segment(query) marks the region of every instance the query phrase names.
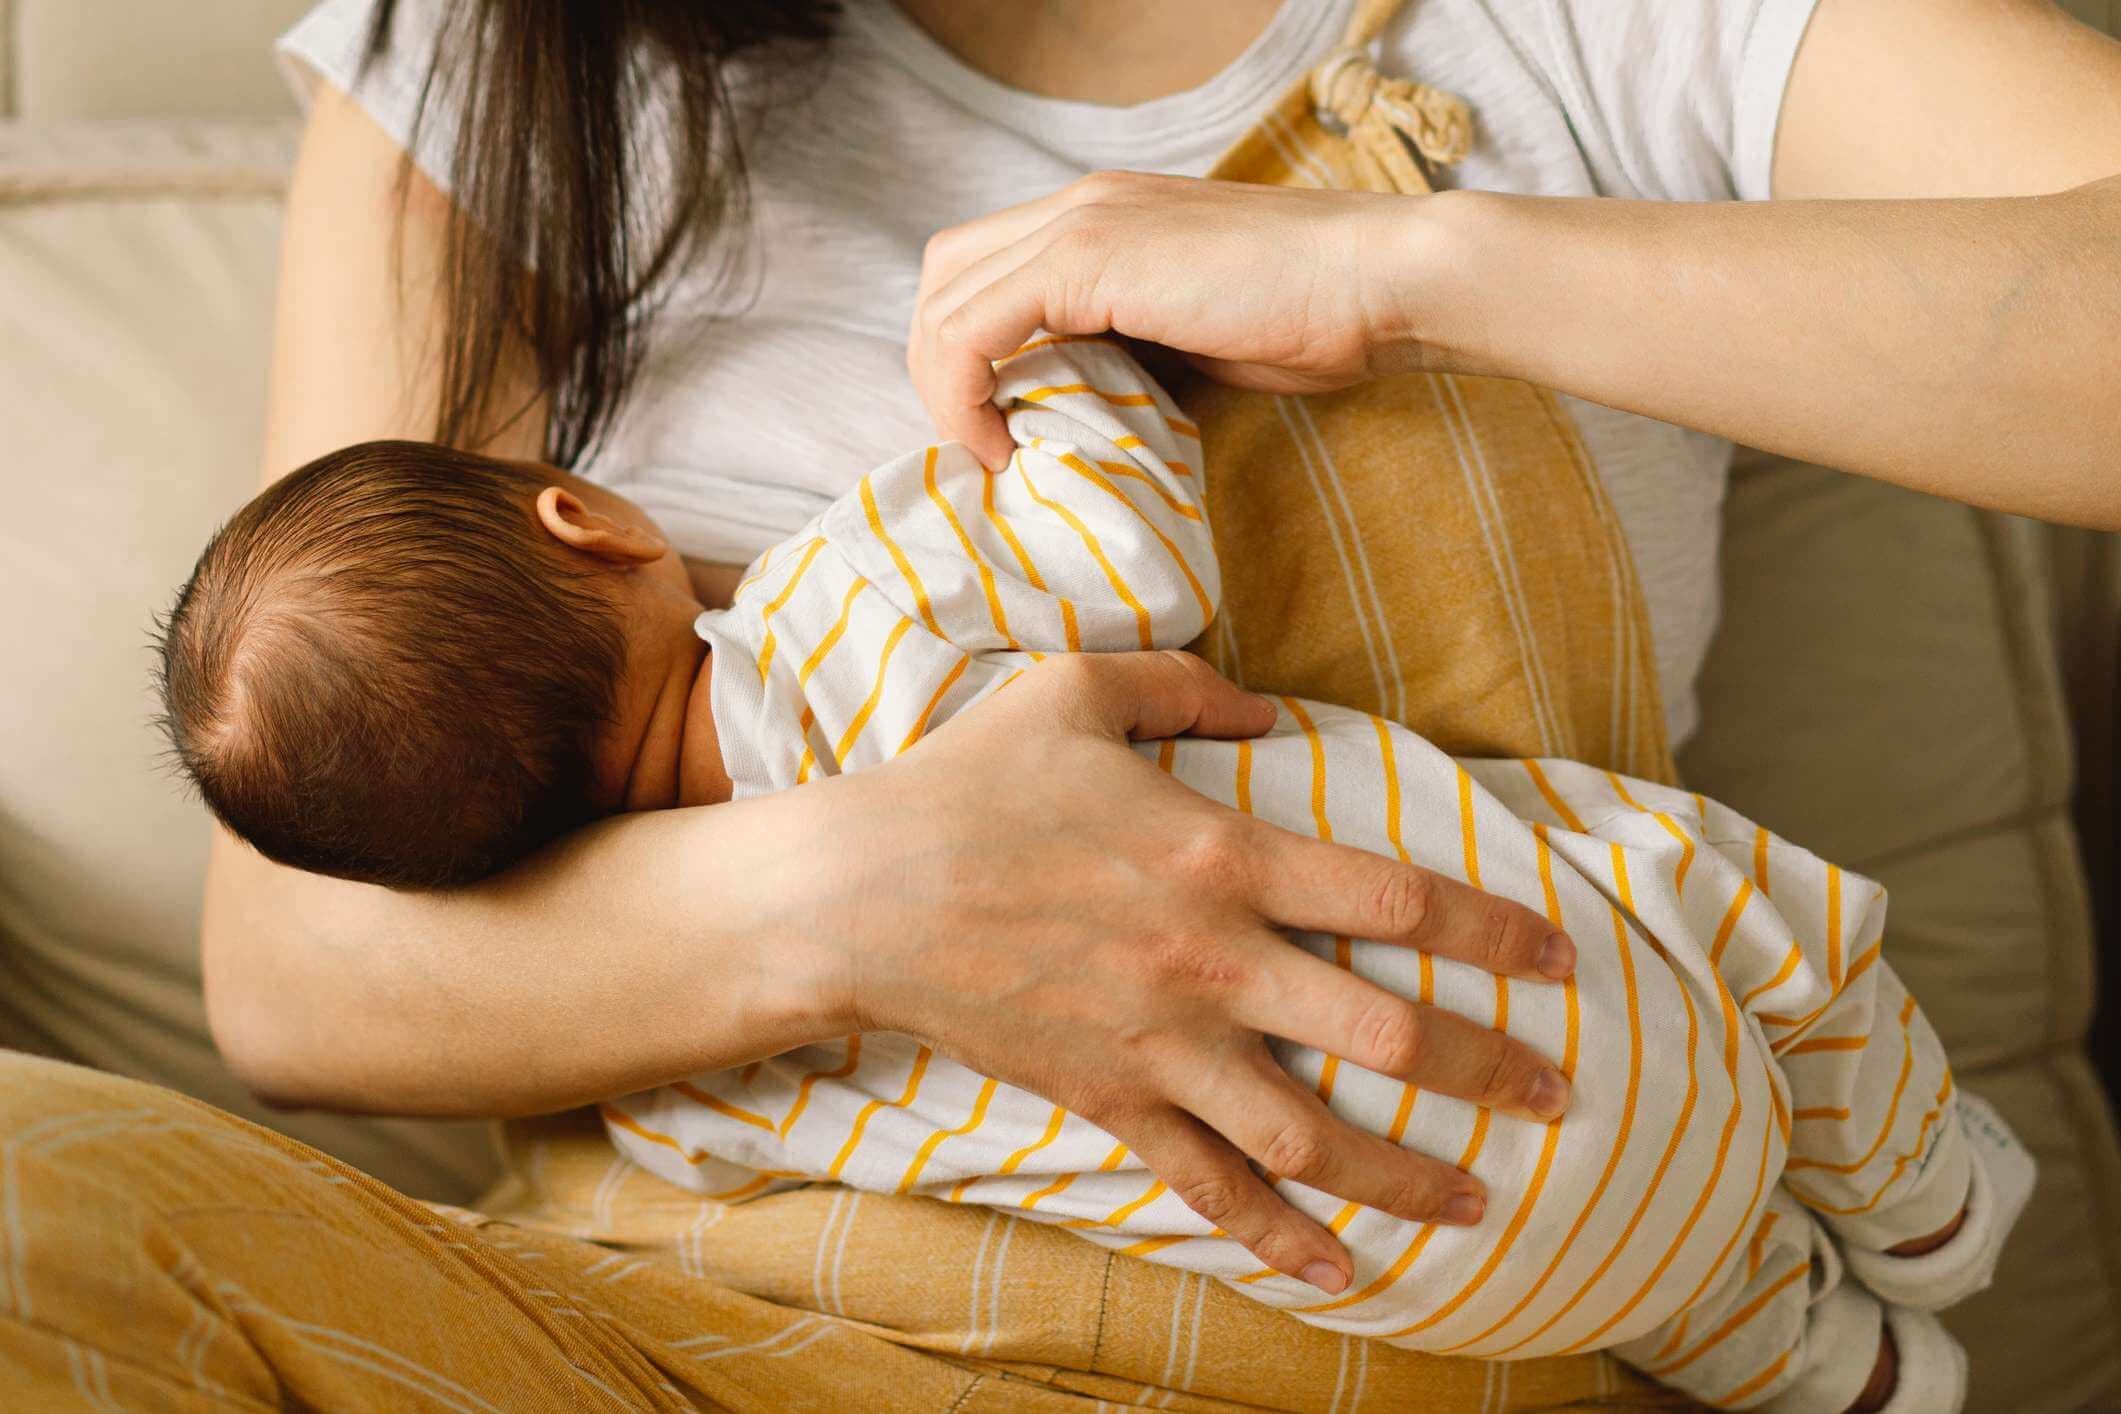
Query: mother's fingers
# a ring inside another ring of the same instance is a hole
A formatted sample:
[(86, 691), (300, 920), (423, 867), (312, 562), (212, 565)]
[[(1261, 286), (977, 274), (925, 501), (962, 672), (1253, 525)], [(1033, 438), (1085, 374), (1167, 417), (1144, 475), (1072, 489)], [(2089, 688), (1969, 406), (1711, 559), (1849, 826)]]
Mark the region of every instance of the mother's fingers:
[(1401, 997), (1294, 947), (1285, 946), (1255, 969), (1248, 969), (1230, 997), (1230, 1015), (1239, 1023), (1437, 1092), (1518, 1117), (1549, 1122), (1565, 1111), (1571, 1093), (1567, 1079), (1546, 1059), (1517, 1040), (1450, 1011)]
[[(1045, 304), (1036, 298), (1017, 298), (1007, 324), (975, 325), (966, 312), (969, 304), (991, 302), (987, 292), (1004, 285), (1021, 293), (1029, 287), (1016, 276), (1041, 255), (1052, 238), (1051, 228), (1041, 228), (989, 250), (931, 289), (924, 273), (924, 287), (908, 336), (907, 363), (917, 391), (942, 436), (963, 442), (989, 470), (1003, 467), (1016, 446), (992, 400), (998, 381), (994, 362), (1018, 350), (1041, 325)], [(1098, 332), (1055, 328), (1052, 332)]]
[(1034, 667), (1013, 691), (1013, 703), (1043, 725), (1056, 720), (1116, 740), (1155, 740), (1183, 735), (1230, 739), (1258, 737), (1272, 726), (1278, 710), (1266, 699), (1236, 686), (1198, 656), (1175, 650), (1141, 652), (1057, 655)]
[(1284, 927), (1369, 939), (1413, 948), (1471, 964), (1500, 975), (1559, 981), (1573, 972), (1577, 953), (1573, 942), (1544, 917), (1520, 905), (1427, 870), (1355, 848), (1322, 842), (1264, 825), (1257, 833), (1250, 872), (1255, 880), (1253, 904), (1266, 919)]
[(1345, 1249), (1328, 1230), (1290, 1205), (1254, 1173), (1239, 1150), (1191, 1115), (1167, 1107), (1113, 1131), (1175, 1195), (1197, 1214), (1240, 1243), (1264, 1264), (1334, 1294), (1346, 1288), (1352, 1274)]
[(1090, 198), (1098, 188), (1099, 177), (1086, 177), (1046, 194), (938, 231), (928, 240), (924, 252), (919, 298), (924, 301), (982, 259), (1031, 235), (1066, 210)]
[(1232, 1142), (1266, 1172), (1411, 1221), (1469, 1225), (1480, 1221), (1485, 1205), (1483, 1186), (1475, 1178), (1440, 1160), (1410, 1150), (1335, 1116), (1317, 1095), (1284, 1073), (1262, 1045), (1253, 1045), (1244, 1063), (1168, 1077), (1176, 1100)]

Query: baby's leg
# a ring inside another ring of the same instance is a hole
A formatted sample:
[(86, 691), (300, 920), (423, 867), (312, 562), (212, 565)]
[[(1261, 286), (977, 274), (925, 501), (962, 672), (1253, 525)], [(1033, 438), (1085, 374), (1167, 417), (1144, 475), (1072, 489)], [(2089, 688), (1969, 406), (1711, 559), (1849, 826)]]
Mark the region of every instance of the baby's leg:
[[(1826, 906), (1818, 921), (1787, 897), (1776, 901), (1793, 937), (1786, 943), (1738, 928), (1720, 969), (1768, 1038), (1789, 1093), (1789, 1155), (1782, 1178), (1789, 1193), (1816, 1213), (1843, 1243), (1853, 1273), (1889, 1304), (1938, 1311), (1987, 1285), (2004, 1239), (2031, 1191), (2032, 1161), (1983, 1101), (1957, 1093), (1944, 1050), (1912, 996), (1880, 955), (1885, 897), (1877, 885), (1833, 871), (1828, 876)], [(1773, 983), (1801, 956), (1828, 995), (1786, 1012)], [(1817, 861), (1792, 849), (1760, 851), (1756, 867), (1770, 876), (1777, 861), (1799, 882)], [(1838, 949), (1827, 939), (1844, 911), (1851, 919)], [(1774, 973), (1759, 976), (1778, 952)]]
[(1613, 1352), (1659, 1380), (1716, 1407), (1806, 1411), (1866, 1410), (1889, 1414), (1946, 1414), (1959, 1404), (1965, 1381), (1964, 1354), (1930, 1314), (1888, 1306), (1848, 1276), (1835, 1243), (1815, 1216), (1779, 1187), (1772, 1194), (1743, 1257), (1719, 1288), (1665, 1326)]
[[(1848, 1250), (1855, 1274), (1889, 1303), (1938, 1310), (1985, 1286), (2003, 1239), (2031, 1189), (2032, 1162), (1981, 1102), (1957, 1095), (1943, 1048), (1910, 994), (1882, 959), (1887, 897), (1881, 885), (1833, 866), (1712, 801), (1606, 776), (1611, 795), (1592, 826), (1598, 833), (1677, 856), (1669, 898), (1637, 892), (1644, 921), (1668, 936), (1703, 932), (1700, 920), (1719, 915), (1707, 961), (1771, 1054), (1788, 1156), (1782, 1176), (1789, 1195), (1812, 1208)], [(1585, 768), (1556, 766), (1553, 778), (1582, 797), (1592, 797), (1599, 783)], [(1918, 1257), (1892, 1255), (1910, 1245), (1933, 1249)]]
[[(1927, 1315), (1986, 1286), (2008, 1231), (2031, 1190), (2031, 1162), (1980, 1100), (1956, 1094), (1948, 1061), (1925, 1017), (1882, 957), (1885, 893), (1757, 830), (1744, 865), (1731, 858), (1744, 835), (1710, 805), (1702, 834), (1715, 841), (1711, 877), (1737, 877), (1716, 966), (1766, 1040), (1787, 1090), (1789, 1150), (1777, 1202), (1797, 1202), (1834, 1235), (1865, 1300), (1890, 1310), (1891, 1340), (1867, 1334), (1880, 1316), (1853, 1314), (1858, 1287), (1817, 1298), (1804, 1335), (1786, 1347), (1793, 1379), (1790, 1408), (1939, 1408), (1956, 1404), (1964, 1390), (1960, 1362), (1924, 1354), (1947, 1340)], [(1872, 1401), (1849, 1404), (1855, 1364), (1876, 1370)], [(1819, 1317), (1829, 1300), (1850, 1310), (1828, 1334)], [(1806, 1282), (1824, 1287), (1816, 1260)]]
[[(1567, 825), (1657, 858), (1640, 869), (1663, 887), (1636, 889), (1637, 916), (1662, 939), (1707, 939), (1706, 960), (1770, 1059), (1778, 1122), (1788, 1142), (1781, 1201), (1802, 1203), (1837, 1238), (1852, 1274), (1888, 1306), (1938, 1310), (1986, 1284), (2001, 1243), (2031, 1187), (2031, 1161), (1978, 1101), (1955, 1094), (1947, 1059), (1928, 1023), (1881, 956), (1886, 894), (1876, 883), (1845, 873), (1711, 801), (1561, 763), (1547, 763), (1547, 772), (1525, 771), (1542, 789), (1519, 808), (1535, 818), (1550, 810)], [(1785, 1380), (1810, 1371), (1793, 1317), (1782, 1330)], [(1879, 1356), (1874, 1338), (1861, 1363), (1867, 1371)], [(1854, 1352), (1836, 1374), (1845, 1379), (1857, 1360)]]

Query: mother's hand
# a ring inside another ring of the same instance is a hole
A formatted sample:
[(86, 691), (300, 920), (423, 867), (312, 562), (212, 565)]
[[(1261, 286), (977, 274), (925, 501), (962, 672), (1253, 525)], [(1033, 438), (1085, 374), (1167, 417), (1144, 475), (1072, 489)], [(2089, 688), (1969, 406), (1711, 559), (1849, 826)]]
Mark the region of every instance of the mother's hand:
[(1104, 171), (1081, 179), (1056, 193), (943, 231), (929, 241), (907, 355), (915, 385), (942, 434), (966, 443), (989, 467), (1004, 464), (1014, 446), (990, 400), (997, 383), (990, 363), (1016, 350), (1037, 328), (1065, 334), (1117, 333), (1182, 350), (1214, 377), (1237, 385), (1284, 392), (1321, 391), (1417, 365), (1420, 355), (1396, 295), (1424, 224), (1415, 218), (1430, 198), (1288, 188)]
[(844, 980), (858, 1026), (914, 1033), (967, 1065), (1053, 1099), (1118, 1136), (1184, 1201), (1271, 1266), (1337, 1293), (1350, 1278), (1347, 1255), (1330, 1233), (1283, 1201), (1247, 1164), (1416, 1221), (1478, 1222), (1484, 1201), (1473, 1177), (1343, 1122), (1272, 1060), (1263, 1035), (1281, 1036), (1382, 1073), (1516, 1115), (1550, 1119), (1567, 1105), (1567, 1084), (1551, 1065), (1497, 1031), (1387, 992), (1289, 944), (1277, 928), (1362, 936), (1470, 962), (1508, 976), (1555, 979), (1573, 970), (1574, 948), (1537, 914), (1416, 867), (1283, 831), (1199, 796), (1123, 745), (1130, 738), (1257, 736), (1273, 723), (1274, 709), (1185, 653), (1054, 657), (988, 703), (953, 720), (890, 768), (841, 778), (836, 789), (888, 793), (839, 818), (900, 821), (890, 841), (850, 836), (836, 845), (852, 875), (828, 891), (862, 916), (819, 920), (827, 933), (854, 941)]

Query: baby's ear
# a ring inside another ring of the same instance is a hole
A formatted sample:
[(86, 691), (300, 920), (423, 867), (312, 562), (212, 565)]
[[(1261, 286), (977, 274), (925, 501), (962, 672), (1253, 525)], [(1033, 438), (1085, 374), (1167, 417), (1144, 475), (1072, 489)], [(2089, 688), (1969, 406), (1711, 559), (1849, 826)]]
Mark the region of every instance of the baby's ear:
[(536, 498), (535, 511), (541, 527), (563, 545), (619, 567), (651, 563), (668, 554), (668, 544), (653, 532), (617, 520), (591, 509), (580, 497), (560, 486), (546, 486)]

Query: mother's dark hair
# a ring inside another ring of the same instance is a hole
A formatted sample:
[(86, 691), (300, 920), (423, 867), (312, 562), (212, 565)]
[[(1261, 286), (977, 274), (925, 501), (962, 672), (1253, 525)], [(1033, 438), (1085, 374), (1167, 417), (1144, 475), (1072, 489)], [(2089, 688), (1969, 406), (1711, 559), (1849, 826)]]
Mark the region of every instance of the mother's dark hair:
[[(551, 400), (546, 458), (574, 466), (606, 433), (643, 361), (646, 329), (662, 280), (701, 249), (701, 240), (744, 214), (745, 182), (725, 68), (733, 55), (825, 39), (836, 7), (827, 0), (438, 0), (445, 12), (422, 84), (409, 147), (413, 150), (437, 100), (454, 106), (457, 133), (445, 176), (454, 201), (440, 270), (448, 330), (441, 349), (436, 441), (474, 446), (524, 411), (495, 405), (494, 387), (512, 338), (528, 344), (540, 393)], [(377, 0), (363, 66), (390, 47), (397, 0)], [(668, 179), (669, 190), (644, 190), (646, 170)]]

